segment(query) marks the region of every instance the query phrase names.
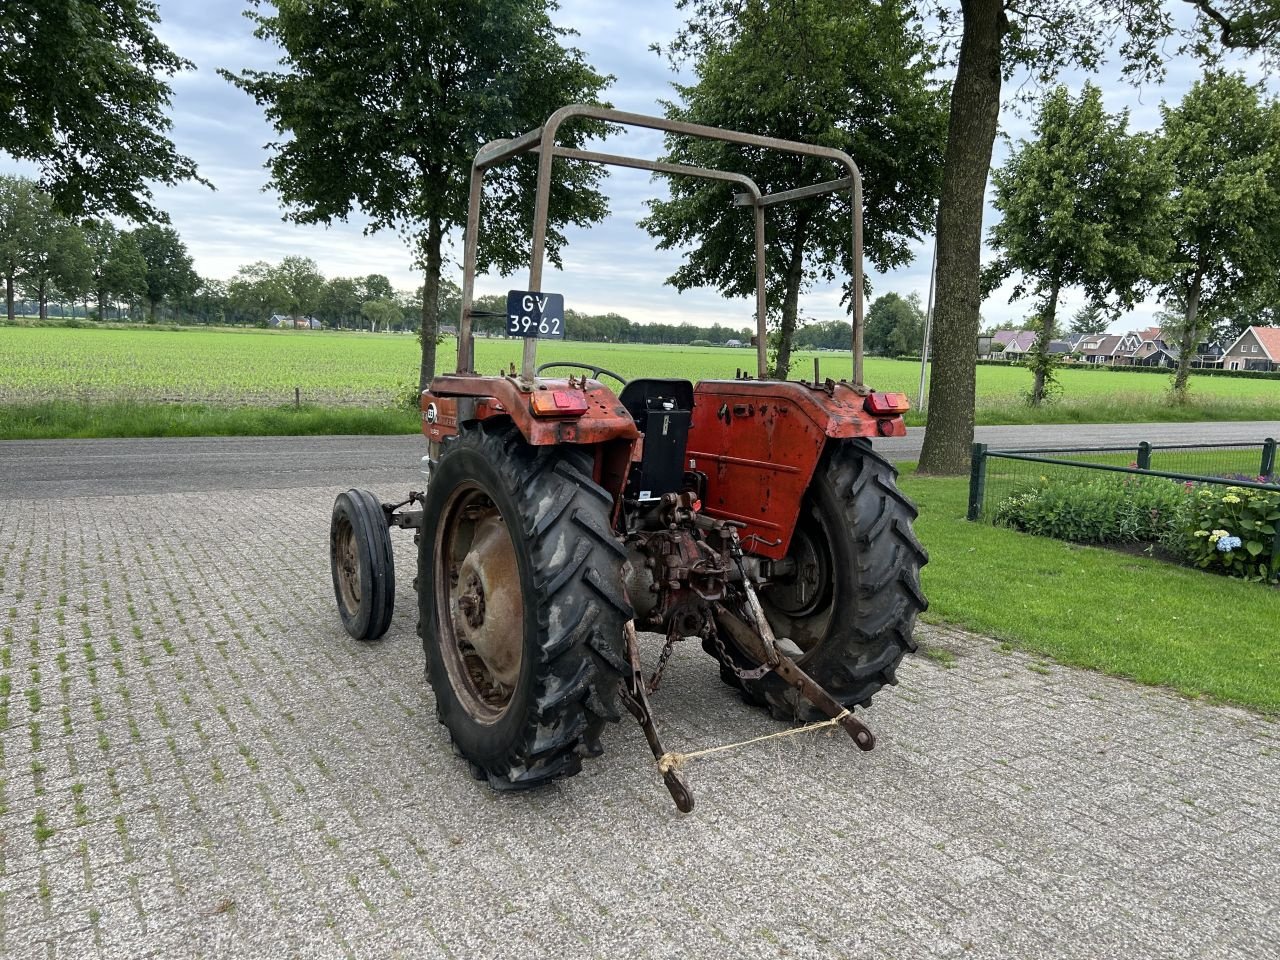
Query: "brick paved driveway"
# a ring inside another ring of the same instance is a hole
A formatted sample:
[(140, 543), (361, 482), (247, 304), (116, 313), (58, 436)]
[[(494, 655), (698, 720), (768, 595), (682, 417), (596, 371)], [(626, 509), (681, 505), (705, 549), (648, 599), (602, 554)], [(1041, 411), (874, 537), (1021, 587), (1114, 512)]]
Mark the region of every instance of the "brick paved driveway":
[[(881, 741), (868, 756), (827, 734), (778, 740), (689, 768), (699, 808), (688, 818), (675, 813), (632, 723), (610, 730), (605, 754), (576, 778), (531, 794), (499, 795), (472, 781), (437, 727), (413, 628), (410, 538), (399, 539), (400, 609), (385, 641), (364, 647), (343, 634), (333, 608), (325, 551), (331, 488), (0, 502), (0, 956), (615, 957), (1280, 957), (1280, 758), (1275, 725), (1246, 713), (1039, 662), (976, 637), (922, 629), (931, 657), (917, 657), (866, 716)], [(691, 749), (779, 729), (720, 685), (711, 660), (690, 644), (679, 649), (657, 701), (671, 745)]]

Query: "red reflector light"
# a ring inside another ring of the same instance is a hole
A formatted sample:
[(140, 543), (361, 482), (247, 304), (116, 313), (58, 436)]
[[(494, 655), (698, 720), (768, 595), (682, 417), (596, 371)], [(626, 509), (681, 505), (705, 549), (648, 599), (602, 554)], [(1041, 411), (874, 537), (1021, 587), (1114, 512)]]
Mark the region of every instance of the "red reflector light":
[(535, 415), (542, 416), (579, 416), (585, 413), (587, 409), (586, 397), (582, 392), (574, 390), (536, 390), (532, 396), (532, 408)]
[(872, 392), (865, 399), (865, 409), (874, 416), (895, 415), (905, 413), (910, 407), (907, 395), (903, 393)]

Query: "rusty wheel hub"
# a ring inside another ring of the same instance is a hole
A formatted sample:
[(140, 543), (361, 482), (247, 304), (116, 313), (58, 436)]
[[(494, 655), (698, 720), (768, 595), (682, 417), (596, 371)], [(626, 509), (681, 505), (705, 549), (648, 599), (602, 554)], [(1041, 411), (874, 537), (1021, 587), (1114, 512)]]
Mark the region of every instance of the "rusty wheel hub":
[(491, 498), (475, 487), (461, 489), (446, 506), (445, 533), (440, 546), (442, 563), (437, 567), (448, 576), (437, 587), (442, 616), (439, 630), (445, 663), (460, 700), (471, 715), (482, 722), (495, 722), (508, 707), (522, 670), (524, 638), (523, 603), (517, 556), (509, 529)]
[(335, 557), (339, 575), (338, 582), (343, 602), (347, 609), (353, 611), (359, 608), (361, 596), (358, 553), (354, 529), (348, 519), (344, 517), (340, 522), (336, 536)]

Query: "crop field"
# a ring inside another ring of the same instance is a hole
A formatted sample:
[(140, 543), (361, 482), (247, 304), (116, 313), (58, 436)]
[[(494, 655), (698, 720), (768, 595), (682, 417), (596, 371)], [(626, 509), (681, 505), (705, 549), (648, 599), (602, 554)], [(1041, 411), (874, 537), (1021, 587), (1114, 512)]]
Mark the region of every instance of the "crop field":
[[(413, 391), (418, 369), (418, 344), (413, 335), (209, 329), (125, 329), (0, 327), (0, 404), (27, 405), (52, 401), (162, 403), (271, 406), (293, 402), (297, 387), (305, 405), (394, 406)], [(1061, 370), (1062, 395), (1044, 411), (1032, 411), (1020, 400), (1031, 380), (1024, 368), (978, 367), (978, 420), (991, 423), (1205, 419), (1280, 419), (1280, 381), (1209, 377), (1193, 378), (1195, 403), (1190, 409), (1174, 410), (1165, 403), (1166, 376)], [(754, 349), (546, 341), (539, 345), (539, 361), (567, 359), (600, 364), (626, 377), (667, 376), (692, 379), (732, 377), (737, 369), (754, 369)], [(907, 392), (914, 401), (920, 375), (917, 363), (868, 357), (865, 378), (874, 388)], [(477, 364), (481, 372), (494, 373), (519, 360), (520, 343), (503, 339), (477, 340)], [(848, 353), (820, 352), (822, 376), (849, 376)], [(793, 377), (812, 377), (814, 353), (801, 353), (793, 368)], [(441, 369), (450, 369), (456, 346), (450, 340), (440, 345)]]

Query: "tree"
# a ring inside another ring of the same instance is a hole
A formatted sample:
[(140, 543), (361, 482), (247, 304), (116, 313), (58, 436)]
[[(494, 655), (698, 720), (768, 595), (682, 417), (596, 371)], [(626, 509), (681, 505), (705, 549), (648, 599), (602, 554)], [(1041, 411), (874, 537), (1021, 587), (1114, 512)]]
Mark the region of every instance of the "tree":
[(26, 178), (0, 175), (0, 273), (4, 275), (7, 318), (11, 324), (15, 317), (15, 284), (21, 276), (23, 267), (30, 257), (36, 218), (43, 200), (34, 182)]
[(989, 230), (989, 243), (1001, 253), (988, 270), (985, 282), (992, 287), (1016, 272), (1019, 276), (1009, 302), (1031, 295), (1037, 299), (1038, 338), (1028, 358), (1034, 381), (1028, 402), (1040, 406), (1053, 382), (1057, 358), (1048, 348), (1057, 331), (1057, 307), (1065, 287), (1080, 287), (1095, 307), (1129, 308), (1144, 294), (1149, 278), (1157, 278), (1169, 248), (1161, 199), (1169, 190), (1169, 178), (1164, 166), (1152, 157), (1152, 137), (1127, 133), (1128, 114), (1110, 115), (1103, 110), (1100, 89), (1086, 82), (1078, 100), (1060, 85), (1042, 100), (1033, 126), (1034, 140), (1019, 142), (1003, 167), (994, 173), (994, 205), (1003, 218)]
[[(666, 104), (668, 118), (845, 149), (861, 167), (867, 206), (865, 245), (868, 258), (883, 272), (911, 260), (910, 246), (930, 221), (938, 188), (945, 115), (943, 96), (929, 77), (936, 65), (918, 23), (898, 0), (853, 5), (836, 0), (743, 0), (728, 34), (708, 38), (697, 48), (695, 85), (677, 85), (681, 104)], [(685, 250), (684, 263), (667, 281), (681, 291), (697, 286), (714, 286), (727, 296), (748, 296), (755, 292), (755, 278), (752, 216), (729, 202), (731, 188), (720, 182), (675, 177), (670, 184), (671, 200), (652, 201), (642, 225), (659, 240), (659, 248)], [(787, 377), (801, 293), (816, 281), (852, 275), (848, 194), (843, 192), (771, 207), (767, 223), (766, 288), (776, 345), (775, 378)], [(673, 135), (667, 137), (668, 162), (730, 170), (750, 176), (764, 192), (779, 191), (841, 176), (830, 162)]]
[(146, 291), (146, 263), (132, 235), (120, 232), (110, 221), (94, 221), (85, 226), (84, 233), (89, 259), (88, 265), (91, 276), (91, 287), (96, 295), (99, 320), (105, 320), (107, 303), (121, 298), (131, 300), (143, 296)]
[(393, 286), (388, 278), (381, 274), (369, 274), (358, 281), (358, 294), (362, 302), (377, 300), (393, 299), (395, 294)]
[(192, 292), (199, 282), (185, 245), (175, 229), (152, 224), (136, 229), (131, 235), (145, 263), (144, 294), (149, 306), (149, 321), (154, 323), (156, 307), (165, 299), (177, 298)]
[(28, 297), (38, 302), (39, 316), (43, 320), (48, 318), (47, 306), (52, 293), (59, 288), (73, 295), (88, 287), (88, 269), (89, 255), (81, 229), (74, 223), (56, 212), (48, 196), (37, 192), (35, 210), (31, 222), (31, 233), (21, 274), (23, 290)]
[(385, 332), (390, 330), (392, 325), (401, 321), (402, 317), (402, 311), (400, 306), (393, 298), (382, 298), (366, 301), (362, 304), (361, 311), (362, 315), (370, 324), (370, 331), (378, 332), (379, 326)]
[(1072, 317), (1068, 332), (1072, 334), (1092, 334), (1104, 331), (1108, 324), (1108, 318), (1105, 313), (1100, 307), (1093, 303), (1086, 302)]
[[(410, 239), (415, 261), (425, 274), (421, 330), (420, 388), (434, 376), (443, 239), (465, 224), (471, 163), (478, 148), (492, 139), (513, 137), (541, 125), (551, 112), (569, 102), (595, 102), (609, 80), (587, 64), (579, 50), (560, 43), (570, 33), (551, 24), (551, 0), (417, 0), (372, 4), (317, 4), (303, 0), (278, 0), (269, 14), (254, 0), (257, 36), (282, 46), (284, 72), (247, 71), (221, 74), (254, 97), (282, 138), (271, 146), (270, 184), (289, 206), (288, 218), (303, 224), (345, 220), (357, 209), (369, 218), (367, 230), (398, 229)], [(528, 155), (490, 177), (476, 267), (512, 272), (527, 256), (536, 160)], [(556, 162), (547, 234), (547, 256), (558, 265), (565, 224), (586, 225), (603, 217), (607, 206), (595, 187), (604, 173), (595, 165)], [(576, 122), (561, 132), (561, 143), (581, 147), (602, 125)]]
[(207, 185), (191, 159), (179, 153), (166, 134), (173, 124), (167, 113), (172, 92), (166, 78), (194, 66), (157, 39), (152, 29), (159, 16), (152, 0), (7, 0), (0, 8), (0, 37), (6, 38), (0, 67), (0, 151), (39, 164), (42, 186), (51, 194), (56, 210), (73, 217), (109, 212), (142, 222), (168, 218), (152, 205), (151, 183), (173, 184), (190, 179)]
[(241, 266), (234, 277), (228, 282), (227, 289), (228, 298), (235, 312), (253, 322), (265, 323), (269, 316), (282, 306), (288, 295), (281, 287), (279, 274), (266, 261), (257, 261), (251, 264)]
[(864, 345), (868, 353), (889, 356), (900, 356), (919, 353), (922, 347), (924, 317), (918, 294), (914, 293), (905, 298), (891, 292), (878, 297), (871, 305), (867, 313), (864, 335)]
[(1185, 306), (1180, 323), (1174, 324), (1180, 355), (1172, 386), (1175, 402), (1187, 402), (1191, 359), (1216, 317), (1230, 311), (1235, 304), (1275, 293), (1277, 264), (1280, 260), (1280, 103), (1266, 98), (1258, 87), (1250, 86), (1240, 74), (1212, 72), (1196, 82), (1177, 107), (1162, 104), (1162, 155), (1174, 173), (1174, 187), (1169, 202), (1174, 247), (1168, 281), (1161, 286), (1164, 296)]
[(316, 309), (321, 301), (325, 285), (325, 279), (314, 260), (297, 256), (286, 256), (272, 270), (277, 287), (284, 297), (281, 303), (290, 317), (310, 316)]
[(358, 282), (354, 278), (342, 277), (335, 277), (327, 281), (322, 291), (318, 308), (320, 316), (332, 325), (340, 327), (346, 323), (352, 323), (360, 313), (361, 300), (359, 294)]

